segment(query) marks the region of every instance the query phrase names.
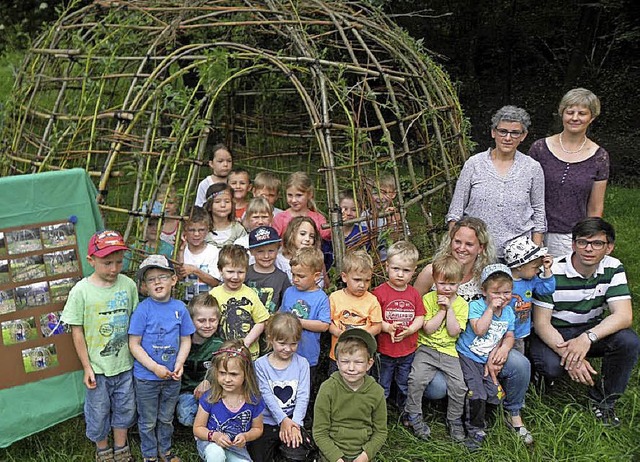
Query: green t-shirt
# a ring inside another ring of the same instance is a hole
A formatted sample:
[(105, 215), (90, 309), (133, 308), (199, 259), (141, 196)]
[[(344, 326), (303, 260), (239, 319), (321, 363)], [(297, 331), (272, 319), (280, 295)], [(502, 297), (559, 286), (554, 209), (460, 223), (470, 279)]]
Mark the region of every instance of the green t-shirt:
[(216, 335), (213, 335), (202, 343), (198, 344), (192, 342), (189, 354), (184, 364), (181, 388), (181, 393), (193, 392), (195, 389), (205, 377), (207, 372), (211, 365), (213, 353), (219, 349), (223, 342), (221, 338)]
[(132, 312), (138, 303), (138, 294), (135, 282), (125, 275), (120, 274), (112, 287), (97, 287), (86, 278), (78, 282), (70, 292), (61, 317), (62, 322), (72, 326), (83, 326), (85, 339), (90, 362), (95, 373), (107, 376), (114, 376), (133, 368), (133, 360), (128, 347), (128, 336), (129, 320)]

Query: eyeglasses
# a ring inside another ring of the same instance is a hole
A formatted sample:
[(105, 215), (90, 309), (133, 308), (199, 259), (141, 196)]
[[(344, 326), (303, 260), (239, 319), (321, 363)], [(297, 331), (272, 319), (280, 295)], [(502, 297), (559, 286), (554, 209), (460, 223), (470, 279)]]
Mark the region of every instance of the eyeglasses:
[(575, 242), (576, 247), (580, 249), (586, 249), (590, 244), (592, 248), (594, 250), (602, 250), (608, 242), (607, 241), (597, 240), (590, 241), (585, 239), (576, 239)]
[(164, 274), (158, 276), (146, 278), (144, 280), (146, 284), (161, 283), (163, 283), (169, 280), (169, 279), (173, 276), (168, 274)]
[(519, 139), (524, 133), (523, 131), (517, 130), (512, 130), (512, 131), (500, 128), (501, 129), (494, 129), (497, 134), (501, 137), (505, 138), (508, 134), (509, 135), (514, 139)]

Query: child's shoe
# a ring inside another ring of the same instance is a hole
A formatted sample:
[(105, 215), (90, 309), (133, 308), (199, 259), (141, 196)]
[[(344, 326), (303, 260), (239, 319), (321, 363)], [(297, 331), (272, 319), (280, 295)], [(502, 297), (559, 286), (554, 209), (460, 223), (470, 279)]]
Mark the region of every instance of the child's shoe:
[(456, 420), (447, 420), (447, 426), (449, 433), (450, 437), (456, 442), (462, 442), (466, 439), (466, 435), (464, 427), (461, 421), (458, 419)]
[(469, 437), (463, 441), (463, 445), (472, 452), (480, 449), (486, 437), (486, 433), (482, 430), (475, 433), (469, 435)]
[(161, 455), (160, 458), (162, 462), (182, 462), (182, 460), (176, 455), (171, 451), (170, 451), (164, 455), (165, 456)]
[(96, 462), (114, 462), (114, 456), (113, 449), (111, 448), (106, 448), (108, 449), (101, 450), (97, 450), (96, 453)]
[(133, 462), (133, 459), (131, 455), (129, 446), (127, 445), (119, 449), (113, 451), (113, 458), (114, 462)]
[(524, 425), (516, 427), (510, 422), (509, 418), (506, 418), (505, 421), (507, 427), (513, 431), (516, 432), (519, 437), (526, 445), (530, 445), (534, 443), (534, 440), (532, 435), (529, 431)]
[(421, 415), (409, 415), (408, 420), (409, 426), (415, 436), (423, 440), (428, 440), (430, 436), (431, 431), (427, 423), (423, 421)]

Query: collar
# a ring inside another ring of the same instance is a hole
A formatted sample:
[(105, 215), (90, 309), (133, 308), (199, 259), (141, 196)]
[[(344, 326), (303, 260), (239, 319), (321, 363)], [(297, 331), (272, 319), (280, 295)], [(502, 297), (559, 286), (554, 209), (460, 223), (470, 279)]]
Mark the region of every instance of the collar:
[(593, 274), (592, 274), (587, 277), (584, 276), (576, 270), (574, 266), (573, 267), (572, 257), (574, 253), (565, 256), (566, 264), (565, 275), (570, 278), (575, 278), (590, 279), (600, 274), (604, 274), (605, 264), (605, 260), (610, 256), (605, 255), (596, 268)]

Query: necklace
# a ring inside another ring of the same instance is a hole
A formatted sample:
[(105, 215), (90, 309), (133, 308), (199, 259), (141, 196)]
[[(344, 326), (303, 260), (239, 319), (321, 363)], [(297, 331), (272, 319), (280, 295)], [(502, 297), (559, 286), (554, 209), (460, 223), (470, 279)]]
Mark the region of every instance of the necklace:
[(587, 141), (587, 139), (586, 134), (582, 143), (578, 149), (573, 151), (565, 149), (562, 138), (562, 133), (560, 133), (559, 136), (559, 142), (561, 149), (564, 153), (570, 154), (574, 154), (580, 152), (584, 147)]

